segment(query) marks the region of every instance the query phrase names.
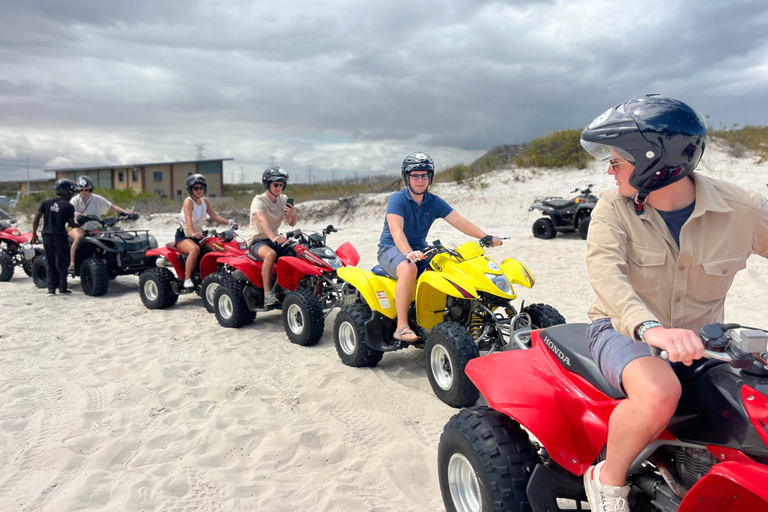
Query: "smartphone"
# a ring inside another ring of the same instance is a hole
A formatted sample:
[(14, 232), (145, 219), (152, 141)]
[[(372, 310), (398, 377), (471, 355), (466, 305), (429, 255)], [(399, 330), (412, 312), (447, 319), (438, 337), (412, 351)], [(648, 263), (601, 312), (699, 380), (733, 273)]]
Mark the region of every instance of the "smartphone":
[(287, 204), (293, 205), (294, 203), (294, 198), (287, 198)]

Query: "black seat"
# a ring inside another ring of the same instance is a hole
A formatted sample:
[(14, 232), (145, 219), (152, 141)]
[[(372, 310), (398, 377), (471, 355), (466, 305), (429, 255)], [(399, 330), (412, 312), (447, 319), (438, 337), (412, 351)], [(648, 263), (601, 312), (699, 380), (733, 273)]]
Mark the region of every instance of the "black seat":
[(544, 204), (548, 206), (552, 207), (556, 209), (561, 209), (566, 208), (574, 204), (575, 204), (573, 200), (559, 199), (557, 200), (544, 200)]
[(624, 394), (609, 383), (602, 375), (597, 365), (590, 355), (586, 335), (587, 324), (564, 324), (544, 329), (540, 333), (541, 338), (549, 349), (561, 362), (564, 368), (581, 376), (610, 398), (617, 399), (625, 398)]
[(391, 276), (385, 271), (381, 265), (375, 265), (371, 270), (372, 273), (379, 276), (391, 278)]

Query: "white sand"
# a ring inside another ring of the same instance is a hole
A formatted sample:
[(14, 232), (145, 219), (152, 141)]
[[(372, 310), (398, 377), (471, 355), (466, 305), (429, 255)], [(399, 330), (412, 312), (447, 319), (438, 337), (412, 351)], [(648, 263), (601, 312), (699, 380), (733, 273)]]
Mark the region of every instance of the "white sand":
[[(47, 298), (18, 267), (12, 281), (0, 284), (0, 511), (217, 511), (221, 510), (320, 511), (442, 511), (436, 468), (436, 449), (443, 425), (456, 411), (434, 397), (426, 377), (422, 350), (413, 349), (387, 354), (375, 369), (355, 369), (344, 366), (336, 354), (332, 337), (333, 313), (326, 323), (326, 331), (317, 347), (305, 348), (288, 343), (279, 312), (258, 315), (255, 323), (239, 330), (221, 328), (196, 295), (182, 297), (174, 308), (163, 311), (147, 311), (140, 302), (135, 276), (117, 278), (104, 298), (85, 297), (77, 279), (71, 280), (72, 296)], [(438, 185), (433, 189), (462, 214), (491, 233), (512, 237), (500, 248), (489, 250), (495, 261), (514, 256), (529, 267), (538, 281), (533, 289), (517, 288), (520, 300), (551, 303), (571, 322), (584, 322), (592, 294), (585, 272), (585, 243), (574, 233), (547, 241), (534, 239), (530, 227), (540, 213), (526, 211), (536, 195), (569, 195), (570, 190), (593, 182), (597, 192), (614, 186), (612, 178), (596, 167), (588, 171), (500, 171), (482, 178), (476, 186)], [(361, 267), (373, 266), (387, 194), (354, 198), (341, 215), (298, 224), (313, 230), (330, 223), (346, 229), (328, 238), (333, 248), (350, 239), (362, 254)], [(728, 320), (765, 326), (760, 306), (768, 302), (768, 265), (756, 256), (737, 277), (728, 302)], [(755, 165), (755, 158), (737, 160), (711, 146), (700, 171), (765, 191), (768, 164)], [(469, 239), (439, 220), (427, 240), (439, 239), (450, 247)], [(172, 240), (173, 220), (162, 216), (136, 224), (151, 229), (163, 243)], [(298, 205), (299, 215), (329, 207), (333, 202)]]

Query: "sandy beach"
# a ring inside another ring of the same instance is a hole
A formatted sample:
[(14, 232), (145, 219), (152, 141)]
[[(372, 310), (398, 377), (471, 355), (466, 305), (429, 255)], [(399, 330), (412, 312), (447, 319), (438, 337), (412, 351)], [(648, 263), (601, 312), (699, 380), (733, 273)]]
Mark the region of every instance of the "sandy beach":
[[(335, 351), (332, 333), (334, 311), (327, 320), (324, 334), (317, 346), (306, 348), (288, 343), (279, 311), (258, 315), (254, 323), (241, 329), (223, 329), (195, 295), (182, 296), (174, 308), (151, 312), (140, 303), (137, 276), (117, 277), (104, 298), (84, 296), (78, 279), (70, 279), (72, 296), (46, 297), (17, 266), (13, 279), (0, 285), (0, 511), (377, 511), (443, 511), (436, 469), (437, 445), (443, 426), (456, 411), (436, 399), (426, 377), (423, 351), (412, 349), (386, 354), (376, 368), (358, 369), (343, 366)], [(596, 164), (584, 171), (528, 169), (500, 170), (465, 184), (438, 184), (431, 190), (489, 233), (511, 238), (487, 253), (498, 263), (510, 256), (526, 264), (537, 280), (533, 289), (518, 287), (516, 303), (544, 302), (557, 308), (569, 322), (584, 322), (593, 294), (586, 275), (586, 244), (575, 232), (544, 241), (532, 237), (531, 226), (541, 213), (527, 211), (536, 196), (567, 195), (591, 182), (598, 193), (614, 186), (613, 178)], [(298, 204), (299, 228), (319, 230), (328, 223), (343, 229), (327, 238), (334, 249), (349, 239), (361, 254), (361, 268), (373, 267), (388, 194), (376, 194), (343, 200)], [(727, 302), (727, 320), (767, 327), (761, 304), (768, 302), (768, 262), (755, 256), (737, 276)], [(712, 143), (698, 171), (766, 193), (768, 163), (756, 164), (756, 157), (736, 158)], [(172, 241), (176, 216), (162, 215), (136, 222), (134, 227), (148, 229), (163, 243)], [(439, 220), (428, 237), (452, 248), (470, 239)], [(30, 231), (31, 219), (20, 219), (20, 229)]]

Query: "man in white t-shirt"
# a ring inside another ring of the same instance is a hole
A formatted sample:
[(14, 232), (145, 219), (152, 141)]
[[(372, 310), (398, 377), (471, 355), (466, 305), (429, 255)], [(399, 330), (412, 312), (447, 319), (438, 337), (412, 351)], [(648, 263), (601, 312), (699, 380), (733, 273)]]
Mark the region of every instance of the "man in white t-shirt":
[[(79, 188), (79, 194), (72, 198), (70, 201), (75, 210), (75, 220), (81, 215), (101, 217), (111, 211), (119, 212), (127, 214), (131, 212), (116, 205), (99, 195), (92, 193), (94, 186), (93, 181), (87, 176), (82, 176), (78, 178), (76, 183)], [(86, 231), (91, 231), (99, 227), (99, 223), (95, 221), (89, 221), (79, 227), (75, 227), (68, 232), (69, 236), (74, 240), (70, 250), (70, 269), (74, 267), (76, 249), (80, 241), (84, 236)]]
[(265, 296), (264, 305), (269, 306), (279, 302), (271, 287), (272, 269), (277, 258), (287, 253), (288, 249), (286, 235), (277, 233), (284, 219), (291, 226), (295, 226), (297, 220), (293, 204), (287, 202), (287, 196), (282, 193), (287, 185), (288, 175), (284, 169), (277, 167), (268, 167), (263, 174), (262, 183), (265, 189), (265, 193), (254, 197), (251, 205), (250, 214), (249, 245), (251, 254), (263, 261), (262, 276)]

